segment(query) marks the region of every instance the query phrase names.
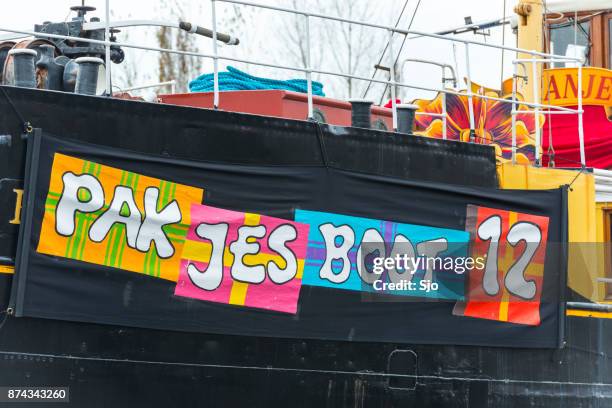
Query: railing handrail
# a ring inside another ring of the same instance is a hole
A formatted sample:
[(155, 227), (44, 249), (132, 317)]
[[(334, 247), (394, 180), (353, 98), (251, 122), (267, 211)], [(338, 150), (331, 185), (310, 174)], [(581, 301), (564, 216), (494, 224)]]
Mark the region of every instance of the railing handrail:
[(399, 34), (410, 35), (418, 35), (424, 37), (436, 38), (447, 41), (478, 45), (486, 47), (501, 49), (545, 57), (561, 57), (566, 58), (571, 61), (581, 62), (581, 58), (575, 58), (540, 52), (533, 50), (529, 50), (473, 40), (465, 39), (415, 30), (407, 30), (395, 27), (344, 18), (337, 16), (333, 16), (310, 12), (302, 10), (297, 10), (265, 4), (260, 4), (239, 0), (211, 0), (212, 2), (216, 1), (220, 2), (237, 4), (285, 12), (312, 17), (343, 22), (391, 31)]
[[(581, 88), (582, 59), (558, 55), (483, 42), (412, 30), (405, 30), (400, 28), (306, 11), (238, 0), (210, 0), (211, 6), (213, 49), (213, 55), (198, 52), (175, 50), (171, 49), (110, 41), (110, 11), (109, 0), (105, 0), (105, 40), (99, 40), (22, 30), (13, 30), (0, 27), (0, 31), (5, 31), (45, 38), (65, 39), (104, 45), (106, 57), (106, 75), (107, 93), (111, 95), (110, 58), (110, 47), (115, 46), (192, 56), (212, 59), (214, 70), (213, 104), (215, 109), (219, 107), (219, 87), (218, 60), (224, 60), (288, 70), (305, 73), (307, 81), (308, 107), (308, 118), (312, 118), (314, 112), (312, 96), (312, 73), (322, 74), (386, 84), (391, 90), (391, 104), (393, 123), (393, 128), (397, 129), (397, 118), (395, 92), (396, 86), (441, 93), (445, 99), (446, 94), (451, 94), (468, 97), (470, 132), (470, 142), (475, 138), (475, 118), (473, 98), (496, 101), (512, 104), (512, 140), (513, 160), (516, 154), (516, 124), (517, 104), (529, 107), (536, 117), (537, 124), (539, 109), (547, 109), (551, 113), (579, 114), (579, 132), (581, 152), (581, 163), (585, 164), (584, 156), (582, 94), (578, 95), (578, 109), (542, 104), (536, 100), (529, 102), (518, 101), (516, 85), (517, 74), (516, 67), (525, 63), (532, 63), (535, 74), (535, 63), (554, 61), (576, 62), (578, 66), (578, 87)], [(306, 33), (307, 59), (303, 68), (293, 67), (220, 55), (217, 48), (216, 1), (273, 10), (305, 16), (306, 22)], [(353, 24), (385, 30), (389, 33), (389, 63), (390, 75), (388, 80), (381, 80), (354, 75), (311, 68), (310, 56), (310, 17)], [(395, 81), (395, 61), (392, 46), (394, 33), (439, 39), (453, 43), (464, 43), (466, 58), (466, 74), (467, 88), (464, 93), (452, 90), (432, 88)], [(514, 60), (513, 91), (511, 100), (474, 93), (472, 89), (469, 48), (470, 44), (530, 55), (531, 59), (519, 58)], [(540, 143), (539, 127), (536, 131), (536, 144)], [(539, 164), (538, 150), (539, 144), (536, 148), (536, 164)], [(538, 92), (534, 82), (534, 96)]]
[[(11, 32), (25, 34), (29, 36), (71, 40), (85, 42), (102, 45), (112, 45), (121, 47), (168, 53), (213, 59), (215, 55), (191, 51), (186, 51), (120, 42), (115, 42), (54, 34), (32, 31), (11, 29), (4, 27), (0, 27), (0, 31)], [(441, 92), (461, 96), (467, 96), (466, 92), (455, 91), (448, 89), (431, 88), (423, 86), (393, 81), (373, 79), (374, 82), (433, 92)], [(292, 71), (307, 72), (307, 68), (284, 66), (270, 63), (220, 55), (218, 58), (224, 60), (287, 70)], [(359, 80), (370, 81), (372, 78), (323, 70), (313, 69), (310, 72), (326, 75), (346, 77)], [(531, 107), (547, 108), (568, 112), (577, 113), (579, 111), (561, 106), (538, 104), (520, 101), (519, 104), (524, 106)], [(506, 99), (487, 95), (473, 94), (474, 98), (497, 101), (505, 103), (511, 103), (511, 101)]]
[(159, 87), (170, 86), (173, 94), (174, 92), (177, 81), (175, 80), (169, 80), (171, 81), (167, 81), (150, 84), (135, 86), (124, 88), (120, 88), (119, 91), (122, 92), (127, 92), (146, 89), (153, 88), (157, 88)]
[[(511, 47), (483, 42), (412, 30), (405, 30), (393, 26), (389, 26), (316, 13), (263, 4), (257, 4), (241, 0), (210, 0), (214, 17), (216, 1), (279, 11), (305, 16), (308, 24), (310, 17), (313, 17), (386, 30), (389, 32), (389, 40), (388, 44), (390, 61), (389, 65), (390, 73), (389, 80), (384, 82), (391, 88), (391, 100), (393, 119), (393, 127), (396, 128), (395, 86), (403, 86), (396, 83), (394, 72), (395, 62), (392, 49), (393, 33), (398, 33), (406, 36), (410, 34), (439, 39), (453, 43), (464, 43), (467, 87), (466, 95), (468, 100), (470, 131), (470, 141), (474, 141), (475, 135), (475, 118), (473, 98), (481, 96), (473, 93), (470, 66), (469, 44), (510, 51), (531, 56), (531, 59), (519, 58), (513, 61), (514, 70), (512, 98), (510, 102), (512, 106), (512, 160), (516, 163), (516, 145), (517, 81), (518, 76), (516, 68), (520, 63), (525, 69), (524, 63), (532, 63), (533, 89), (534, 99), (532, 103), (519, 102), (519, 104), (530, 106), (534, 113), (536, 138), (535, 145), (535, 165), (540, 166), (541, 131), (539, 127), (539, 114), (540, 108), (554, 109), (556, 111), (564, 111), (552, 105), (545, 106), (541, 104), (538, 97), (540, 84), (536, 79), (536, 64), (541, 63), (553, 62), (574, 61), (578, 66), (578, 105), (576, 110), (564, 110), (568, 112), (572, 112), (578, 114), (578, 133), (582, 167), (586, 165), (584, 146), (583, 114), (582, 97), (582, 59)], [(307, 66), (308, 92), (311, 95), (310, 74), (315, 71)], [(483, 99), (497, 100), (507, 103), (505, 99), (488, 97)], [(312, 106), (309, 100), (308, 112), (310, 118), (312, 113)], [(448, 93), (454, 93), (441, 90), (444, 96)], [(412, 86), (416, 89), (423, 89), (423, 87)], [(215, 48), (215, 58), (219, 57)], [(379, 82), (371, 78), (369, 82)]]
[[(433, 65), (441, 68), (441, 84), (444, 89), (448, 80), (452, 81), (454, 87), (457, 87), (457, 80), (454, 68), (449, 64), (431, 60), (416, 58), (407, 58), (402, 61), (400, 71), (403, 76), (405, 65), (408, 61), (409, 62)], [(442, 107), (442, 113), (440, 114), (420, 112), (424, 116), (438, 117), (442, 119), (442, 137), (445, 141), (447, 138), (447, 131), (448, 115), (446, 101), (446, 93), (442, 93), (442, 99), (441, 103)], [(450, 70), (452, 78), (446, 78), (446, 72), (447, 67)], [(418, 114), (419, 112), (414, 113)]]
[[(406, 63), (419, 63), (432, 65), (440, 67), (442, 70), (442, 83), (443, 85), (449, 80), (453, 81), (454, 86), (457, 87), (457, 79), (455, 71), (452, 65), (445, 63), (432, 60), (425, 59), (419, 58), (406, 58), (402, 60), (400, 71), (403, 73), (404, 69)], [(445, 78), (446, 71), (444, 70), (447, 69), (451, 72), (452, 78)]]

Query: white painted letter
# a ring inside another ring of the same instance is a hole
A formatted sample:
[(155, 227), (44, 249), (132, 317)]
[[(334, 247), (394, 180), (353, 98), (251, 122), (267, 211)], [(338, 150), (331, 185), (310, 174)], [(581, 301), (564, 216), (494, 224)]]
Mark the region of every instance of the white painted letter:
[[(87, 213), (94, 212), (102, 208), (104, 204), (104, 192), (101, 184), (93, 175), (85, 174), (78, 176), (71, 172), (67, 172), (62, 177), (64, 188), (56, 209), (56, 229), (59, 234), (65, 236), (69, 236), (74, 233), (75, 225), (75, 215), (76, 211)], [(89, 200), (85, 201), (81, 201), (78, 197), (78, 192), (82, 189), (87, 190), (90, 196)]]
[[(389, 257), (395, 259), (397, 254), (401, 255), (404, 261), (402, 267), (402, 272), (398, 271), (398, 264), (388, 270), (389, 278), (389, 282), (399, 283), (403, 280), (407, 281), (411, 281), (417, 268), (414, 268), (414, 263), (415, 254), (413, 246), (410, 240), (402, 234), (397, 234), (394, 240), (393, 248)], [(411, 263), (411, 267), (407, 264)], [(407, 278), (402, 279), (403, 277)]]
[[(125, 224), (126, 236), (126, 240), (129, 247), (136, 248), (136, 240), (141, 223), (141, 214), (136, 204), (133, 196), (133, 192), (130, 188), (123, 186), (116, 186), (114, 196), (107, 211), (96, 220), (91, 227), (89, 233), (89, 238), (95, 242), (102, 242), (105, 238), (113, 225), (117, 223)], [(123, 209), (127, 210), (130, 214), (121, 214)]]
[(297, 232), (294, 226), (289, 224), (283, 224), (270, 233), (268, 240), (268, 247), (279, 254), (286, 262), (286, 267), (282, 269), (273, 261), (268, 262), (268, 273), (270, 280), (277, 284), (282, 284), (288, 282), (296, 276), (297, 272), (297, 261), (296, 256), (285, 244), (288, 242), (294, 241), (297, 237)]
[(244, 255), (253, 255), (258, 253), (260, 249), (260, 245), (256, 242), (248, 242), (249, 238), (263, 238), (266, 234), (266, 228), (262, 225), (256, 226), (241, 226), (238, 230), (238, 239), (230, 245), (229, 250), (235, 257), (234, 262), (231, 268), (231, 272), (233, 279), (243, 282), (257, 284), (262, 283), (265, 279), (266, 273), (264, 265), (248, 266), (244, 264), (243, 259)]
[(421, 242), (416, 245), (417, 253), (421, 256), (425, 258), (425, 264), (426, 270), (422, 280), (433, 281), (433, 265), (437, 261), (441, 264), (441, 259), (436, 257), (438, 254), (447, 250), (448, 248), (448, 242), (446, 238), (440, 238)]
[[(330, 223), (319, 225), (319, 229), (325, 241), (326, 253), (326, 258), (323, 265), (320, 270), (320, 279), (326, 279), (337, 284), (345, 282), (349, 277), (351, 267), (351, 263), (348, 257), (348, 251), (353, 247), (355, 240), (355, 235), (353, 230), (347, 225), (336, 227)], [(340, 259), (343, 263), (341, 271), (337, 274), (333, 271), (332, 264), (332, 260)], [(340, 236), (343, 240), (340, 246), (336, 246), (335, 239)]]
[[(371, 228), (364, 232), (357, 254), (357, 269), (360, 276), (363, 281), (368, 284), (372, 284), (381, 277), (367, 270), (367, 267), (365, 263), (367, 255), (377, 252), (379, 257), (386, 257), (386, 250), (384, 240), (379, 231), (375, 229)], [(363, 247), (365, 243), (367, 253), (364, 253)]]
[(514, 247), (521, 241), (525, 241), (526, 245), (524, 252), (508, 271), (505, 278), (505, 285), (509, 292), (524, 299), (533, 299), (537, 291), (537, 287), (534, 280), (526, 281), (524, 274), (540, 244), (543, 235), (537, 225), (526, 222), (518, 222), (512, 226), (507, 236), (508, 243)]
[(212, 246), (210, 259), (206, 270), (202, 271), (198, 270), (195, 265), (189, 263), (187, 271), (192, 283), (202, 289), (211, 291), (217, 289), (221, 284), (223, 277), (223, 261), (225, 242), (228, 230), (228, 224), (224, 223), (216, 224), (209, 224), (203, 223), (198, 225), (195, 231), (198, 237), (210, 241)]
[(152, 242), (155, 242), (156, 249), (157, 253), (160, 258), (168, 258), (174, 255), (174, 248), (165, 234), (162, 228), (164, 225), (173, 224), (181, 221), (181, 215), (179, 207), (176, 201), (169, 202), (159, 213), (157, 210), (159, 191), (157, 187), (148, 187), (145, 191), (144, 200), (145, 218), (140, 228), (136, 243), (136, 248), (140, 251), (145, 252), (149, 251)]
[(483, 279), (483, 289), (485, 293), (491, 296), (494, 296), (498, 294), (500, 289), (498, 279), (498, 252), (499, 240), (502, 234), (502, 227), (501, 216), (495, 215), (480, 223), (477, 232), (479, 238), (484, 241), (490, 240)]

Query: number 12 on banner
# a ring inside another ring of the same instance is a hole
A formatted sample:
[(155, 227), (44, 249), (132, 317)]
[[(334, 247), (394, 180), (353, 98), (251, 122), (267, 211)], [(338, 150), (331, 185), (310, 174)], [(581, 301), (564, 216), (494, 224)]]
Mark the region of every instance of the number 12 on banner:
[(528, 214), (471, 205), (467, 205), (466, 230), (471, 234), (471, 257), (486, 257), (485, 268), (481, 270), (475, 269), (470, 272), (467, 285), (466, 302), (458, 303), (453, 314), (530, 325), (538, 325), (540, 321), (539, 309), (542, 291), (549, 218)]

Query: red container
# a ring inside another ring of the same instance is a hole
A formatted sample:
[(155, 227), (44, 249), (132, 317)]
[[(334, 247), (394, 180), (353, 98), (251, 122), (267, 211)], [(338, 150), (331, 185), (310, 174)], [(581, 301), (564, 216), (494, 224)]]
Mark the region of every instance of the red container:
[[(306, 120), (308, 115), (307, 94), (281, 90), (247, 90), (245, 91), (226, 91), (220, 92), (219, 103), (219, 109), (229, 111), (302, 120)], [(313, 96), (313, 101), (316, 120), (335, 125), (350, 126), (351, 120), (351, 106), (349, 102), (318, 96)], [(213, 109), (213, 92), (199, 93), (169, 94), (159, 95), (159, 102), (169, 104)], [(387, 130), (392, 130), (392, 114), (391, 109), (378, 106), (372, 106), (372, 128)]]

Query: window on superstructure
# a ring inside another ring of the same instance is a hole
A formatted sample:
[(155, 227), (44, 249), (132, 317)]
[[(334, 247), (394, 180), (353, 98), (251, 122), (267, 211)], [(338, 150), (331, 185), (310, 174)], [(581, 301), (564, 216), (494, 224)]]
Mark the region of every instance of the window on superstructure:
[[(591, 47), (590, 34), (591, 26), (590, 21), (585, 21), (576, 25), (577, 30), (575, 30), (575, 26), (573, 21), (569, 20), (562, 23), (550, 25), (550, 49), (553, 54), (581, 58), (584, 62), (584, 66), (590, 65), (590, 45)], [(558, 62), (553, 64), (554, 67), (573, 67), (576, 63), (566, 62)]]
[(608, 13), (608, 34), (607, 38), (608, 44), (608, 68), (612, 70), (612, 13)]

